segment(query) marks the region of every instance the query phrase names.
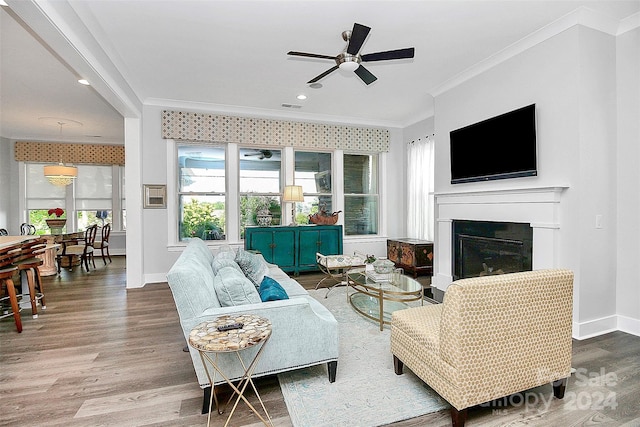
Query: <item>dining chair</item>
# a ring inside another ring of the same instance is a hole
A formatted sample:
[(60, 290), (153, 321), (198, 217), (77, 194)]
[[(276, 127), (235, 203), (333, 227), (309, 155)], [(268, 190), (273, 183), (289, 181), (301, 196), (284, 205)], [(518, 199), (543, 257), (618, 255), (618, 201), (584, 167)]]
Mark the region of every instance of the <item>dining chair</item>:
[(100, 250), (103, 261), (106, 266), (105, 250), (110, 263), (112, 261), (109, 252), (109, 238), (111, 230), (111, 224), (108, 223), (102, 227), (101, 236), (101, 240), (95, 242), (93, 246), (95, 250)]
[(9, 301), (10, 307), (4, 308), (0, 313), (0, 319), (12, 316), (14, 320), (18, 333), (22, 333), (22, 323), (20, 313), (20, 309), (13, 279), (14, 274), (17, 270), (17, 267), (12, 264), (15, 257), (17, 246), (1, 248), (0, 251), (0, 292), (4, 291), (0, 300), (0, 304), (7, 300)]
[(27, 223), (23, 223), (20, 228), (21, 232), (21, 235), (34, 235), (36, 234), (36, 230), (35, 226), (32, 225)]
[(83, 262), (88, 273), (89, 269), (89, 259), (90, 259), (95, 270), (95, 262), (93, 257), (94, 253), (94, 246), (98, 226), (95, 224), (90, 226), (85, 230), (83, 239), (79, 241), (76, 241), (76, 244), (70, 244), (71, 242), (62, 241), (62, 251), (57, 255), (58, 273), (60, 273), (61, 267), (61, 261), (64, 256), (68, 259), (69, 268), (71, 271), (72, 267), (73, 257), (80, 257), (80, 261), (81, 269)]

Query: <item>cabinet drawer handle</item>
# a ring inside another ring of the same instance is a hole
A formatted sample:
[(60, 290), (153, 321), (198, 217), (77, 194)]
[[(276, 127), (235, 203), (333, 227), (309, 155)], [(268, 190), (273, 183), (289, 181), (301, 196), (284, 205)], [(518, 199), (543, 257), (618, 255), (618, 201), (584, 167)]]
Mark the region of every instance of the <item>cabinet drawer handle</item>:
[(272, 249), (276, 247), (276, 244), (272, 243), (268, 245), (270, 246), (269, 247)]

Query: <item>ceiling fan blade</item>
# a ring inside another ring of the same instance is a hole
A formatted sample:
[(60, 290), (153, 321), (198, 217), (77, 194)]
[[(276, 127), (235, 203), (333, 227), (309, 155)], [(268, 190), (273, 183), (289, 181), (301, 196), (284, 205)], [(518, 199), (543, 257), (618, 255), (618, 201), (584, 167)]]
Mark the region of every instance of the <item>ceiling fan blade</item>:
[(377, 77), (372, 74), (366, 68), (361, 65), (354, 71), (356, 75), (358, 75), (364, 83), (368, 85), (372, 83), (377, 80)]
[(307, 82), (307, 84), (315, 83), (329, 74), (333, 72), (339, 68), (338, 65), (336, 65), (323, 73), (319, 75), (313, 79)]
[(414, 57), (414, 50), (413, 46), (412, 48), (399, 49), (395, 50), (380, 52), (373, 53), (369, 54), (361, 55), (361, 60), (364, 62), (390, 60), (410, 58)]
[(356, 55), (360, 50), (371, 28), (357, 23), (354, 23), (353, 29), (351, 35), (347, 48), (347, 53), (352, 55)]
[(326, 59), (335, 60), (336, 58), (335, 56), (331, 56), (318, 54), (308, 53), (302, 52), (290, 51), (286, 54), (288, 55), (297, 56), (315, 58)]

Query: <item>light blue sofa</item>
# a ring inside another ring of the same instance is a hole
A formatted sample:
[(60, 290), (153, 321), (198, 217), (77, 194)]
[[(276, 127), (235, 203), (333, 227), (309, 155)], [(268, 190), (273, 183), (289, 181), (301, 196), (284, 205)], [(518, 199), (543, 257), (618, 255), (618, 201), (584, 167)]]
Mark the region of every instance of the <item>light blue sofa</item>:
[[(272, 322), (272, 335), (265, 348), (253, 376), (258, 377), (310, 366), (327, 363), (329, 382), (335, 382), (338, 356), (338, 324), (330, 311), (308, 294), (304, 288), (275, 265), (267, 263), (261, 255), (250, 255), (260, 259), (262, 273), (278, 282), (285, 290), (290, 299), (262, 302), (255, 302), (232, 306), (222, 306), (214, 285), (220, 289), (220, 283), (224, 282), (228, 291), (230, 286), (237, 286), (229, 290), (244, 297), (244, 291), (238, 287), (238, 270), (253, 278), (255, 272), (246, 269), (239, 257), (249, 255), (245, 253), (238, 254), (229, 247), (215, 256), (201, 239), (193, 238), (166, 276), (174, 298), (184, 335), (187, 342), (190, 331), (201, 322), (224, 314), (251, 313), (267, 318)], [(198, 352), (189, 346), (190, 354), (199, 384), (204, 390), (203, 410), (208, 407), (211, 388)], [(218, 354), (219, 365), (230, 380), (240, 379), (244, 373), (234, 353)], [(252, 348), (242, 351), (242, 358), (249, 361), (257, 350)], [(214, 380), (215, 384), (224, 383), (219, 375)], [(228, 304), (223, 293), (223, 304)], [(240, 261), (241, 269), (236, 261)], [(250, 301), (256, 296), (251, 295)]]

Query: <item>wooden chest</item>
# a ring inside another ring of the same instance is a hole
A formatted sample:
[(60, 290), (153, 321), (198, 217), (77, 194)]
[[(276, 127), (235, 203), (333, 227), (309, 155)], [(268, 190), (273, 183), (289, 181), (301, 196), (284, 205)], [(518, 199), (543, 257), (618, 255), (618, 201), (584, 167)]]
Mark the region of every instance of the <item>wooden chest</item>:
[(433, 242), (424, 240), (407, 238), (399, 239), (387, 239), (387, 255), (388, 259), (394, 262), (397, 267), (402, 268), (407, 272), (411, 272), (416, 277), (421, 274), (433, 276)]

